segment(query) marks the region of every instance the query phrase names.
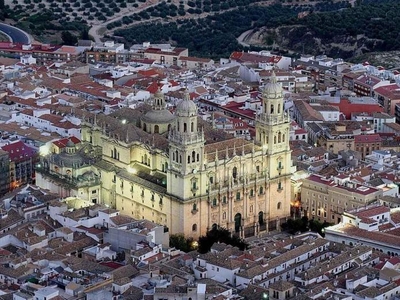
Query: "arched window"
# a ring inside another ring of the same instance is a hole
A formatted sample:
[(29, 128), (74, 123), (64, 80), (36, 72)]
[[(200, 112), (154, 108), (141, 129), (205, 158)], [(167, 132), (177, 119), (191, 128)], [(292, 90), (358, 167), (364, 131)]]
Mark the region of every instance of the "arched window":
[(232, 175), (235, 180), (237, 177), (237, 168), (236, 166), (233, 168)]
[(282, 142), (285, 142), (285, 134), (283, 134), (282, 137)]
[(180, 155), (179, 158), (179, 163), (182, 163), (182, 155)]
[(197, 231), (197, 224), (193, 224), (192, 227), (192, 231), (195, 231), (193, 232)]
[(261, 196), (264, 192), (262, 185), (259, 189), (259, 193)]
[(280, 111), (280, 107), (281, 107), (279, 103), (278, 105), (278, 110), (277, 112), (279, 115)]
[(275, 105), (271, 104), (270, 109), (270, 113), (273, 114), (274, 112), (274, 106)]
[(154, 128), (154, 133), (157, 133), (158, 135), (159, 131), (159, 125), (155, 125)]
[(194, 150), (192, 153), (192, 162), (196, 162), (195, 161), (196, 154)]
[(226, 217), (226, 212), (223, 212), (222, 216), (222, 220), (223, 218), (225, 221)]
[(279, 202), (277, 204), (277, 208), (279, 211), (282, 207), (282, 204), (283, 203)]
[(184, 126), (184, 132), (187, 132), (187, 123), (185, 121)]
[(240, 192), (237, 192), (236, 195), (236, 199), (238, 202), (241, 198), (241, 196)]
[(215, 222), (212, 226), (212, 230), (217, 230), (218, 228), (218, 226)]
[(197, 163), (200, 159), (199, 156), (199, 152), (197, 155)]
[(193, 211), (197, 211), (197, 205), (198, 204), (194, 203), (192, 209)]
[(178, 163), (178, 151), (176, 149), (175, 154), (176, 160)]
[(191, 158), (189, 154), (187, 162), (190, 163), (190, 160)]
[(281, 132), (279, 132), (278, 135), (278, 143), (281, 143)]
[(254, 190), (252, 189), (250, 189), (250, 197), (253, 197), (254, 195)]
[(259, 225), (263, 225), (264, 223), (264, 218), (263, 213), (261, 210), (258, 215), (258, 221)]
[(240, 213), (237, 213), (234, 218), (235, 226), (235, 232), (239, 232), (241, 225), (242, 218)]
[(191, 122), (191, 132), (194, 132), (194, 124), (195, 123)]
[(147, 131), (147, 128), (146, 123), (143, 123), (143, 130), (146, 131)]
[(173, 152), (173, 161), (175, 161), (176, 157), (175, 159), (176, 155), (175, 157), (175, 152)]
[(274, 144), (276, 144), (277, 140), (276, 136), (274, 136)]
[(225, 200), (227, 200), (226, 196), (223, 196), (222, 201), (223, 203), (227, 203), (227, 201)]
[(212, 201), (212, 205), (215, 206), (217, 205), (217, 200), (215, 197)]

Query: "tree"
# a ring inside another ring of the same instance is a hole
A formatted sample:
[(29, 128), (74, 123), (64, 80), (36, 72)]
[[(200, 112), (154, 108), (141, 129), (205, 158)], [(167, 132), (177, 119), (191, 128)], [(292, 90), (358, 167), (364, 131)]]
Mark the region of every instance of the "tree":
[(245, 241), (235, 236), (232, 237), (230, 232), (226, 229), (220, 227), (218, 228), (214, 228), (207, 232), (205, 236), (200, 236), (198, 243), (198, 252), (203, 253), (207, 253), (211, 248), (214, 243), (220, 242), (234, 246), (238, 247), (241, 251), (247, 249), (248, 245)]
[(185, 252), (188, 252), (194, 250), (193, 242), (193, 238), (185, 238), (183, 234), (174, 234), (170, 236), (169, 243), (170, 247), (175, 247), (175, 248)]
[(85, 40), (89, 40), (89, 31), (87, 27), (85, 27), (81, 32), (81, 39)]
[(61, 36), (62, 40), (64, 45), (76, 45), (78, 40), (77, 37), (70, 32), (68, 31), (62, 31)]

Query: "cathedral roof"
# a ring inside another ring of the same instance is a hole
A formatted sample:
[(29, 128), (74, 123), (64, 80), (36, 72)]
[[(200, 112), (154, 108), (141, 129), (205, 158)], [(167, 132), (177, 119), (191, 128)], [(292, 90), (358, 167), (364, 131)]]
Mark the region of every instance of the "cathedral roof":
[(190, 96), (188, 92), (189, 91), (186, 91), (185, 96), (183, 100), (179, 102), (176, 108), (176, 115), (179, 116), (186, 117), (193, 116), (197, 116), (197, 110), (198, 112), (197, 106), (191, 99), (190, 101)]
[(273, 72), (269, 83), (266, 85), (264, 90), (263, 95), (268, 98), (268, 97), (272, 97), (275, 98), (282, 95), (282, 88), (281, 84), (277, 82), (277, 80), (275, 72)]
[(235, 156), (240, 156), (244, 153), (245, 155), (251, 153), (252, 153), (253, 149), (256, 151), (260, 149), (260, 146), (254, 145), (253, 147), (253, 142), (245, 140), (242, 138), (236, 138), (205, 145), (205, 156), (208, 161), (214, 161), (217, 154), (219, 160), (225, 159), (230, 157), (231, 158)]
[(56, 165), (61, 166), (73, 168), (77, 169), (87, 165), (91, 162), (89, 158), (84, 156), (81, 152), (71, 153), (63, 152), (59, 154), (53, 154), (51, 159)]
[(171, 123), (175, 118), (175, 117), (169, 110), (165, 109), (161, 110), (152, 110), (147, 112), (141, 119), (143, 122), (155, 124), (160, 124)]

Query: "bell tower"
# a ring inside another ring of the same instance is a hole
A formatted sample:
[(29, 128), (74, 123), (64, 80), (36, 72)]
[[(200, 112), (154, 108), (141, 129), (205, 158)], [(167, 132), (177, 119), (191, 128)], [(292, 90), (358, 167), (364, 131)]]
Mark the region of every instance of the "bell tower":
[(167, 192), (183, 200), (197, 196), (205, 192), (201, 190), (202, 185), (201, 171), (203, 171), (204, 149), (205, 140), (203, 131), (198, 128), (197, 113), (197, 106), (190, 98), (189, 93), (186, 91), (184, 99), (176, 106), (176, 116), (175, 123), (169, 133), (169, 156), (170, 160), (168, 173), (167, 186)]
[(269, 196), (269, 220), (277, 220), (290, 215), (290, 201), (291, 195), (290, 191), (291, 163), (291, 152), (289, 142), (290, 118), (288, 114), (284, 111), (284, 105), (282, 87), (277, 81), (275, 73), (273, 72), (269, 83), (265, 86), (262, 96), (262, 112), (256, 117), (256, 142), (262, 146), (263, 155), (267, 169), (266, 171), (269, 179), (269, 186), (268, 190)]

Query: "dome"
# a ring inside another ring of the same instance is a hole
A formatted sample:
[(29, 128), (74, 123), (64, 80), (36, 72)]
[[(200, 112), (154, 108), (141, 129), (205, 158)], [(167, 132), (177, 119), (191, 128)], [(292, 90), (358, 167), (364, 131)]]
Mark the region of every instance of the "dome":
[(160, 124), (171, 123), (174, 119), (175, 117), (169, 110), (165, 109), (163, 110), (151, 110), (146, 113), (141, 119), (143, 122), (154, 124)]
[(179, 116), (186, 117), (193, 116), (197, 116), (197, 112), (198, 110), (196, 104), (191, 100), (188, 92), (187, 91), (183, 100), (179, 102), (176, 108), (176, 115)]
[(55, 155), (54, 154), (53, 161), (54, 163), (59, 166), (63, 166), (67, 167), (78, 168), (88, 164), (88, 162), (86, 158), (79, 153), (75, 153), (71, 154), (70, 153), (62, 152), (62, 153)]
[(96, 174), (92, 171), (88, 171), (82, 174), (82, 179), (86, 181), (94, 181), (96, 178)]
[(67, 143), (66, 142), (66, 147), (75, 147), (74, 141), (73, 143), (70, 139), (69, 139)]
[(281, 84), (278, 83), (277, 80), (275, 73), (276, 72), (273, 72), (269, 83), (265, 86), (263, 94), (267, 97), (273, 97), (275, 98), (282, 95), (282, 89)]

